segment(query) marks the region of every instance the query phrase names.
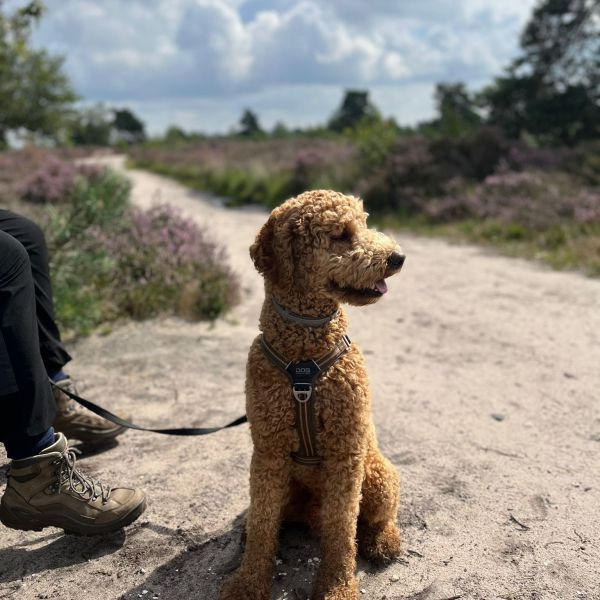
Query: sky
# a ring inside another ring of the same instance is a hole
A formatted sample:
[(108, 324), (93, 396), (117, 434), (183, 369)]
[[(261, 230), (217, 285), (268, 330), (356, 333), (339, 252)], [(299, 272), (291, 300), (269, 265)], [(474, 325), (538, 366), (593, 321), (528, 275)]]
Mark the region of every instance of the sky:
[[(34, 32), (34, 45), (65, 56), (65, 70), (85, 103), (103, 102), (111, 106), (131, 108), (143, 119), (151, 133), (159, 133), (173, 123), (189, 131), (224, 132), (236, 126), (244, 107), (256, 111), (263, 126), (271, 128), (279, 120), (292, 127), (324, 123), (340, 103), (345, 89), (369, 89), (372, 100), (385, 116), (391, 116), (405, 126), (434, 116), (433, 92), (436, 82), (462, 82), (477, 90), (497, 76), (518, 52), (518, 37), (536, 0), (46, 0), (47, 13)], [(14, 0), (8, 6), (24, 3)]]

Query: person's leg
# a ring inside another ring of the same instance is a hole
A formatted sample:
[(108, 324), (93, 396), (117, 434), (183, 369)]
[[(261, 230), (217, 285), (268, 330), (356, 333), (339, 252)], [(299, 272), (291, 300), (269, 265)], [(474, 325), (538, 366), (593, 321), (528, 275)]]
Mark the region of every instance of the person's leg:
[(4, 445), (11, 461), (6, 489), (0, 501), (0, 521), (8, 527), (26, 530), (39, 530), (47, 526), (61, 527), (66, 531), (85, 535), (102, 534), (114, 531), (134, 521), (145, 510), (145, 496), (141, 490), (105, 486), (78, 471), (75, 466), (75, 454), (68, 449), (67, 441), (62, 433), (55, 434), (51, 426), (55, 411), (55, 404), (40, 353), (36, 322), (34, 286), (28, 254), (25, 249), (16, 239), (0, 230), (0, 408), (2, 415), (0, 422), (0, 440)]
[[(53, 388), (53, 394), (57, 409), (53, 424), (55, 429), (62, 432), (69, 438), (75, 438), (87, 443), (97, 445), (109, 442), (124, 432), (124, 428), (84, 410), (67, 396), (62, 390), (78, 393), (72, 379), (62, 370), (66, 363), (70, 361), (71, 357), (62, 343), (59, 329), (55, 318), (47, 248), (43, 232), (37, 224), (23, 216), (8, 210), (0, 209), (0, 229), (14, 238), (24, 247), (29, 258), (35, 293), (35, 312), (37, 320), (40, 352), (48, 375), (58, 386)], [(123, 414), (124, 419), (130, 417)]]
[(35, 288), (35, 297), (37, 321), (41, 355), (48, 374), (52, 377), (60, 373), (71, 357), (62, 343), (59, 328), (56, 322), (49, 268), (48, 253), (44, 234), (37, 224), (23, 216), (8, 210), (0, 209), (0, 229), (18, 240), (24, 247), (29, 257)]
[(13, 446), (17, 454), (27, 450), (28, 442), (34, 452), (38, 448), (37, 442), (48, 434), (55, 416), (56, 409), (46, 370), (40, 357), (33, 281), (29, 259), (25, 248), (11, 236), (0, 230), (0, 381), (5, 382), (0, 389), (1, 408), (3, 417), (0, 421), (0, 440), (7, 443), (9, 452)]

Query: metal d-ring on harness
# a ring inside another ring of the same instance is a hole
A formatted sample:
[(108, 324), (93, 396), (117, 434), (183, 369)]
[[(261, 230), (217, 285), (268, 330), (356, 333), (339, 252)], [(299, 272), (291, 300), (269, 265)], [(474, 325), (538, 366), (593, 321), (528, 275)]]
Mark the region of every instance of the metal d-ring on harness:
[(292, 385), (292, 395), (295, 401), (296, 425), (298, 431), (300, 446), (298, 452), (291, 453), (293, 460), (304, 465), (318, 465), (321, 461), (321, 457), (317, 454), (316, 438), (315, 397), (313, 392), (317, 378), (324, 374), (350, 347), (352, 342), (347, 335), (343, 335), (331, 351), (324, 356), (317, 360), (294, 362), (288, 361), (269, 344), (262, 334), (260, 338), (261, 347), (272, 363), (290, 378)]

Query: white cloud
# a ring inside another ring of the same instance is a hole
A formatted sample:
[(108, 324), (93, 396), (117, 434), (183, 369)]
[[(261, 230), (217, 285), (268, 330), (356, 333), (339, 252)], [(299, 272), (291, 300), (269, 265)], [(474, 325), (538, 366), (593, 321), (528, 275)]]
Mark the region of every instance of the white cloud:
[(252, 41), (236, 10), (224, 3), (217, 0), (199, 0), (184, 11), (178, 28), (176, 39), (181, 52), (193, 58), (195, 64), (199, 69), (199, 74), (203, 74), (226, 86), (230, 83), (235, 84), (246, 79), (252, 63), (251, 48)]
[[(135, 102), (144, 116), (161, 106), (182, 106), (196, 103), (229, 106), (253, 104), (258, 111), (267, 110), (278, 91), (291, 102), (295, 90), (319, 89), (318, 98), (340, 97), (343, 87), (367, 87), (382, 98), (404, 98), (414, 93), (423, 107), (423, 89), (432, 90), (436, 81), (464, 81), (471, 85), (493, 78), (516, 52), (518, 35), (535, 0), (402, 0), (328, 0), (160, 0), (102, 0), (47, 0), (48, 11), (34, 37), (40, 45), (66, 56), (66, 68), (80, 94), (91, 101), (102, 100), (115, 103)], [(283, 102), (279, 119), (302, 121), (309, 112), (304, 103), (292, 103), (295, 112)], [(409, 101), (387, 110), (404, 121), (403, 109), (414, 104)], [(324, 121), (335, 106), (323, 105), (320, 120)], [(431, 100), (425, 106), (431, 111)]]
[(264, 12), (257, 15), (255, 20), (247, 25), (251, 36), (254, 62), (251, 78), (254, 85), (271, 85), (275, 83), (330, 84), (349, 84), (353, 81), (365, 83), (376, 79), (376, 74), (383, 51), (374, 41), (362, 36), (351, 35), (342, 23), (328, 22), (320, 7), (311, 2), (300, 2), (285, 13)]
[(339, 19), (362, 28), (375, 25), (384, 21), (406, 19), (412, 19), (422, 23), (441, 23), (453, 26), (468, 26), (483, 19), (498, 23), (514, 18), (521, 26), (531, 12), (536, 0), (504, 0), (495, 2), (491, 0), (331, 0), (327, 4)]

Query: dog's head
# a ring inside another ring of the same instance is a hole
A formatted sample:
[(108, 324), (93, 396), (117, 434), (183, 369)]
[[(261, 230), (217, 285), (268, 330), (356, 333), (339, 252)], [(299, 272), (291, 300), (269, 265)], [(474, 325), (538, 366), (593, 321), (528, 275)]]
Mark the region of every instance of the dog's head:
[(392, 239), (367, 227), (367, 215), (360, 200), (333, 191), (319, 190), (304, 193), (287, 201), (273, 211), (250, 249), (250, 255), (257, 269), (265, 278), (280, 301), (284, 302), (287, 294), (315, 297), (358, 305), (375, 303), (387, 290), (385, 279), (401, 270), (404, 259), (400, 246)]

